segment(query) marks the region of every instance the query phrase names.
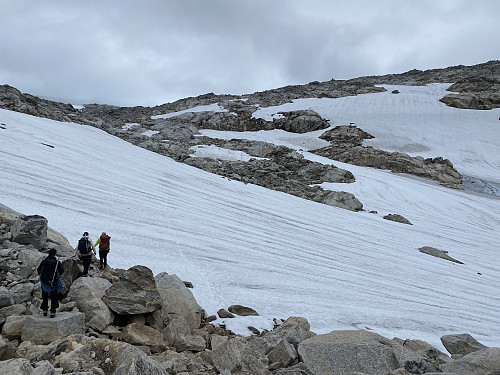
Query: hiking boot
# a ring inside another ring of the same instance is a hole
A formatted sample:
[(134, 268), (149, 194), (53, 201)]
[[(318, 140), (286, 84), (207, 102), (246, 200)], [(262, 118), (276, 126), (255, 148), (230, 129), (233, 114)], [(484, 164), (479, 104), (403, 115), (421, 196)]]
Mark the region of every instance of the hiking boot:
[(43, 316), (47, 316), (48, 315), (48, 311), (46, 310), (43, 311)]
[(83, 277), (88, 277), (89, 275), (88, 274), (84, 274), (84, 275), (81, 276)]
[(55, 318), (56, 313), (55, 312), (51, 312), (50, 317), (51, 318)]

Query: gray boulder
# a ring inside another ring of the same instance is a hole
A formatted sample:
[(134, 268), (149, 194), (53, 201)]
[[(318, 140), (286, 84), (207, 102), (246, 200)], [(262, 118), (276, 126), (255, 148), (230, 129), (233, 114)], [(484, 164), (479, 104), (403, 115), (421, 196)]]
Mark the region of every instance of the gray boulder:
[(446, 349), (452, 356), (457, 354), (462, 355), (466, 355), (479, 350), (487, 348), (488, 347), (480, 343), (476, 340), (469, 334), (454, 334), (450, 335), (446, 335), (441, 337), (441, 341)]
[(283, 340), (279, 344), (274, 347), (268, 355), (268, 359), (270, 364), (274, 363), (278, 364), (280, 368), (289, 366), (298, 359), (298, 355), (297, 351), (293, 345), (288, 342)]
[(6, 318), (12, 315), (22, 315), (26, 313), (26, 306), (23, 304), (16, 304), (14, 305), (8, 306), (1, 308), (0, 309), (0, 324), (3, 324), (6, 320)]
[(13, 299), (15, 304), (19, 304), (23, 302), (28, 301), (31, 297), (34, 287), (34, 285), (30, 282), (23, 282), (25, 283), (21, 283), (17, 284), (10, 288), (10, 293)]
[(32, 375), (33, 369), (30, 363), (27, 359), (22, 358), (18, 359), (12, 359), (4, 361), (0, 361), (0, 374), (11, 375)]
[(328, 334), (319, 335), (305, 340), (299, 344), (298, 349), (299, 357), (304, 364), (316, 375), (338, 374), (339, 375), (349, 375), (355, 372), (359, 372), (374, 375), (385, 375), (389, 372), (400, 367), (394, 355), (390, 340), (387, 339), (375, 333), (363, 330), (354, 330), (352, 331), (334, 331)]
[(128, 325), (123, 329), (122, 334), (122, 340), (128, 343), (141, 346), (142, 345), (147, 346), (154, 352), (160, 352), (165, 349), (165, 345), (161, 333), (153, 328), (137, 323), (133, 323)]
[(322, 203), (333, 206), (346, 209), (353, 211), (360, 211), (363, 209), (363, 205), (353, 194), (346, 192), (331, 191), (327, 193), (325, 197), (323, 198)]
[(63, 312), (57, 314), (55, 318), (51, 318), (34, 315), (29, 315), (25, 321), (22, 331), (21, 338), (22, 341), (30, 341), (36, 344), (48, 344), (53, 341), (67, 336), (73, 334), (82, 334), (85, 330), (85, 314), (78, 312)]
[(103, 300), (112, 311), (118, 314), (142, 314), (152, 312), (162, 307), (162, 300), (158, 291), (152, 272), (149, 268), (142, 266), (134, 266), (123, 273), (121, 280), (113, 284), (110, 288), (106, 290)]
[(235, 315), (231, 313), (226, 310), (221, 308), (217, 311), (217, 315), (221, 318), (234, 318), (235, 316)]
[(448, 255), (448, 251), (446, 251), (440, 250), (429, 246), (425, 246), (420, 248), (419, 247), (419, 251), (426, 254), (439, 258), (447, 260), (455, 263), (462, 264), (464, 263)]
[(298, 110), (300, 111), (286, 112), (282, 113), (285, 117), (285, 119), (275, 120), (279, 125), (279, 127), (286, 131), (296, 133), (304, 133), (327, 128), (330, 126), (328, 122), (321, 117), (317, 112), (310, 110)]
[(468, 354), (458, 359), (445, 364), (441, 366), (441, 370), (444, 372), (454, 373), (458, 375), (491, 375), (500, 370), (500, 348), (485, 348)]
[(9, 340), (20, 339), (24, 325), (28, 315), (12, 315), (8, 316), (2, 329), (2, 335)]
[(38, 215), (33, 215), (29, 216), (22, 216), (17, 219), (11, 229), (12, 237), (12, 241), (24, 245), (32, 244), (36, 248), (40, 249), (45, 245), (47, 238), (47, 233), (48, 223), (46, 218)]
[(40, 263), (47, 255), (33, 249), (21, 249), (19, 251), (17, 259), (21, 264), (22, 265), (36, 269)]
[(33, 370), (32, 375), (54, 375), (56, 374), (54, 366), (48, 361), (47, 362), (46, 360), (36, 364), (37, 367)]
[(5, 306), (10, 306), (14, 304), (14, 300), (10, 292), (6, 287), (2, 286), (1, 288), (0, 286), (0, 308), (7, 307)]
[(405, 224), (412, 225), (412, 223), (407, 219), (401, 215), (397, 214), (388, 214), (383, 217), (383, 219), (391, 221), (393, 221)]
[(228, 371), (231, 373), (238, 371), (242, 371), (243, 373), (260, 374), (270, 374), (268, 368), (267, 357), (262, 357), (261, 353), (257, 353), (251, 348), (246, 340), (241, 337), (237, 337), (217, 346), (211, 353), (211, 360), (219, 372)]
[(88, 278), (83, 278), (83, 277), (76, 280), (71, 286), (68, 296), (75, 302), (79, 310), (85, 314), (85, 320), (88, 326), (102, 332), (106, 327), (112, 323), (114, 318), (113, 314), (106, 304), (101, 300), (105, 293), (112, 285), (108, 280), (96, 277)]
[(229, 312), (230, 312), (239, 316), (257, 316), (259, 315), (254, 309), (240, 305), (233, 305), (228, 308)]
[(183, 316), (177, 316), (169, 321), (166, 327), (162, 331), (162, 337), (169, 346), (173, 347), (179, 352), (187, 350), (198, 352), (203, 351), (206, 347), (206, 341), (201, 335), (191, 334), (190, 327)]
[(170, 275), (164, 272), (159, 274), (155, 278), (156, 284), (161, 298), (162, 304), (161, 313), (164, 318), (174, 318), (180, 316), (184, 318), (191, 330), (199, 328), (204, 315), (204, 311), (198, 304), (191, 291), (177, 275)]

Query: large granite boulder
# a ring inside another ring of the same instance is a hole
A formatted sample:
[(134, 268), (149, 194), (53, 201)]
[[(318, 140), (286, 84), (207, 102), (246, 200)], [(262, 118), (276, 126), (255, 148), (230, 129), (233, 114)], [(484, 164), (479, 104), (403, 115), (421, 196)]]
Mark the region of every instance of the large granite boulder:
[(363, 209), (363, 205), (353, 194), (346, 192), (340, 191), (329, 191), (325, 196), (322, 201), (322, 203), (333, 206), (346, 209), (353, 211), (360, 211)]
[(5, 322), (2, 328), (2, 336), (6, 337), (9, 340), (19, 339), (21, 336), (23, 327), (25, 322), (27, 318), (27, 315), (12, 315), (7, 317)]
[(33, 249), (20, 249), (17, 258), (18, 262), (23, 266), (31, 267), (32, 269), (36, 269), (40, 263), (47, 255)]
[(387, 339), (375, 333), (363, 330), (334, 331), (328, 334), (318, 335), (303, 341), (299, 344), (298, 349), (299, 356), (302, 361), (315, 375), (327, 375), (331, 374), (348, 375), (357, 372), (373, 375), (385, 375), (393, 370), (399, 368), (399, 364), (395, 357), (390, 340)]
[(112, 311), (118, 314), (142, 314), (152, 312), (162, 307), (162, 300), (158, 291), (152, 271), (148, 268), (144, 266), (135, 266), (123, 272), (121, 280), (113, 284), (110, 288), (106, 290), (103, 300)]
[(468, 354), (456, 360), (442, 365), (440, 369), (444, 372), (454, 373), (458, 375), (492, 375), (497, 373), (495, 371), (500, 371), (500, 348), (485, 348)]
[(99, 277), (85, 278), (82, 277), (76, 280), (71, 286), (68, 296), (75, 302), (79, 310), (85, 314), (85, 320), (87, 325), (92, 328), (102, 332), (106, 327), (112, 323), (114, 318), (113, 314), (106, 304), (101, 300), (105, 293), (112, 285), (108, 280)]
[(164, 318), (173, 318), (181, 316), (185, 319), (188, 325), (191, 330), (199, 328), (204, 315), (204, 311), (198, 304), (191, 291), (177, 275), (170, 275), (164, 272), (159, 274), (155, 278), (156, 284), (161, 297), (162, 305), (161, 313)]
[(30, 341), (36, 344), (48, 344), (53, 341), (67, 336), (73, 334), (82, 334), (85, 330), (85, 314), (78, 312), (63, 312), (57, 314), (55, 318), (50, 318), (37, 315), (28, 315), (23, 327), (21, 337), (21, 341)]
[(61, 281), (63, 282), (63, 289), (61, 293), (65, 295), (68, 293), (72, 284), (77, 278), (80, 272), (80, 266), (81, 262), (77, 259), (73, 258), (63, 258), (59, 258), (63, 266), (64, 272), (61, 277)]
[(285, 112), (281, 114), (286, 118), (276, 120), (274, 121), (279, 123), (280, 128), (286, 131), (296, 133), (304, 133), (327, 128), (330, 126), (328, 122), (321, 117), (317, 112), (310, 110), (297, 110), (299, 111)]
[(39, 215), (24, 216), (24, 214), (15, 221), (11, 229), (12, 237), (12, 241), (24, 245), (32, 244), (36, 248), (40, 249), (44, 246), (47, 240), (47, 232), (48, 224), (47, 219)]
[(5, 306), (10, 306), (14, 304), (14, 300), (11, 294), (10, 290), (3, 286), (1, 287), (0, 288), (0, 308), (7, 307)]
[(32, 298), (31, 297), (34, 287), (34, 285), (30, 282), (23, 282), (25, 283), (20, 283), (15, 285), (10, 288), (10, 293), (13, 299), (15, 304), (19, 304), (23, 302), (27, 301)]
[(22, 315), (26, 313), (26, 306), (23, 304), (14, 304), (16, 305), (12, 305), (0, 308), (0, 324), (3, 324), (9, 316), (14, 315)]
[(0, 374), (11, 375), (32, 375), (33, 369), (29, 361), (23, 358), (17, 359), (11, 359), (4, 361), (0, 361)]
[(188, 350), (198, 352), (203, 351), (206, 347), (206, 341), (201, 335), (192, 334), (189, 326), (183, 316), (178, 316), (168, 320), (167, 326), (163, 329), (161, 333), (164, 340), (170, 347), (174, 347), (178, 352)]
[(133, 323), (126, 326), (122, 331), (122, 340), (133, 345), (142, 345), (147, 346), (154, 352), (160, 352), (165, 349), (165, 345), (161, 333), (155, 329), (138, 323)]
[(487, 348), (486, 346), (480, 343), (469, 334), (453, 334), (449, 335), (441, 336), (441, 341), (446, 349), (452, 356), (457, 354), (462, 355), (466, 355), (479, 350)]

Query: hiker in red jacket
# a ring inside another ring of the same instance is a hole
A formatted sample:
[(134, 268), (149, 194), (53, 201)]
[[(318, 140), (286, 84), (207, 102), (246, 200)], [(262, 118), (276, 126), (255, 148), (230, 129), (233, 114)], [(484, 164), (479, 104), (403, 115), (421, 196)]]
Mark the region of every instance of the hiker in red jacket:
[(110, 250), (110, 236), (105, 233), (107, 232), (102, 232), (101, 236), (99, 237), (94, 246), (94, 247), (98, 245), (99, 244), (100, 269), (104, 269), (107, 265), (107, 256)]

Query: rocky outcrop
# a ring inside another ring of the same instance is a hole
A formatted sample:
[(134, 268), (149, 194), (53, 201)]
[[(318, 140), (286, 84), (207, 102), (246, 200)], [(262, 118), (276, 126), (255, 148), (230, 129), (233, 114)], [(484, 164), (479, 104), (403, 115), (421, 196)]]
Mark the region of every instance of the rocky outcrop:
[[(336, 167), (332, 165), (326, 165), (307, 160), (300, 154), (293, 150), (283, 146), (276, 146), (259, 142), (239, 141), (233, 140), (226, 146), (239, 151), (243, 151), (254, 157), (247, 162), (238, 161), (216, 160), (209, 158), (193, 157), (186, 159), (185, 163), (213, 173), (246, 183), (250, 183), (318, 202), (349, 209), (358, 210), (362, 208), (362, 204), (358, 201), (353, 205), (346, 201), (354, 201), (354, 196), (348, 193), (325, 190), (316, 185), (326, 182), (348, 183), (354, 181), (354, 177), (351, 172)], [(219, 146), (224, 146), (225, 142), (212, 142)]]
[(48, 118), (60, 121), (68, 121), (68, 115), (73, 114), (77, 112), (71, 104), (64, 104), (47, 100), (28, 94), (23, 94), (15, 88), (8, 85), (2, 85), (0, 88), (0, 108), (16, 111), (40, 117)]
[(406, 173), (436, 180), (449, 187), (461, 189), (462, 185), (462, 176), (454, 169), (453, 165), (448, 159), (444, 159), (440, 157), (423, 159), (421, 156), (412, 157), (406, 154), (395, 152), (391, 152), (375, 149), (371, 146), (365, 147), (361, 145), (364, 139), (374, 138), (371, 135), (353, 126), (340, 126), (325, 133), (321, 137), (330, 141), (333, 145), (310, 151), (316, 154), (338, 161), (355, 165), (372, 167), (380, 169), (387, 169), (397, 173)]
[(496, 108), (500, 108), (500, 77), (482, 76), (478, 75), (461, 79), (449, 87), (447, 91), (458, 92), (456, 93), (449, 94), (439, 100), (449, 106), (458, 108), (484, 110), (488, 110)]

